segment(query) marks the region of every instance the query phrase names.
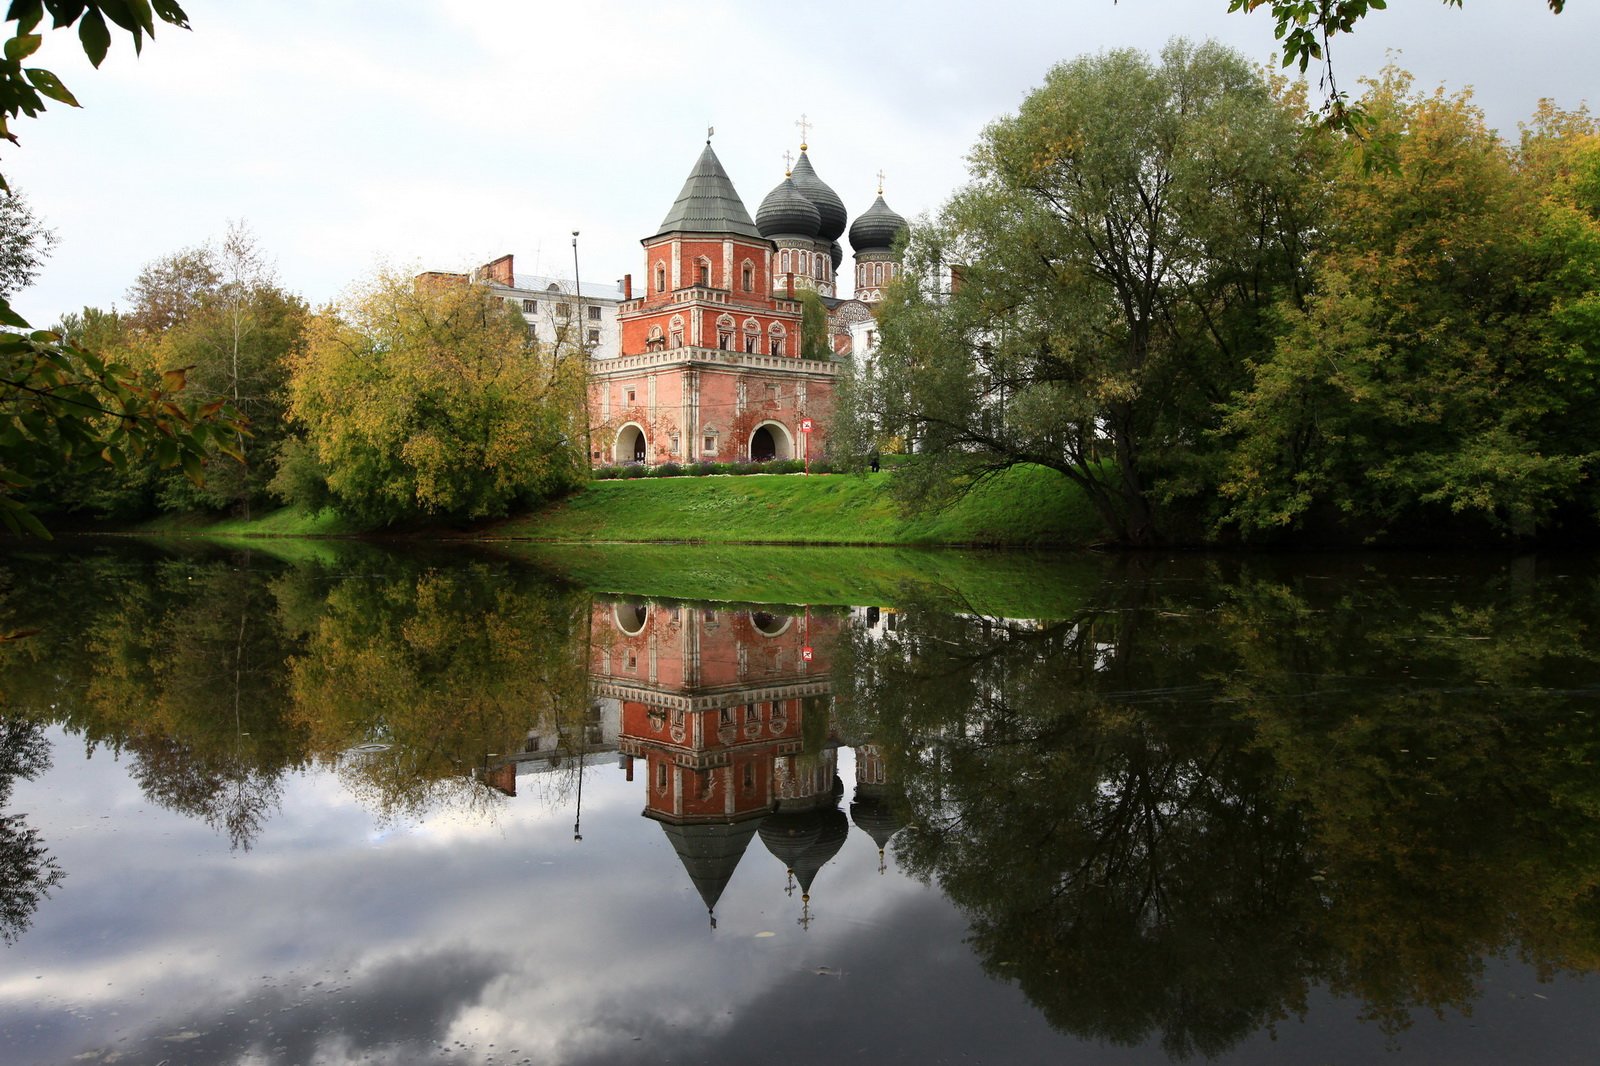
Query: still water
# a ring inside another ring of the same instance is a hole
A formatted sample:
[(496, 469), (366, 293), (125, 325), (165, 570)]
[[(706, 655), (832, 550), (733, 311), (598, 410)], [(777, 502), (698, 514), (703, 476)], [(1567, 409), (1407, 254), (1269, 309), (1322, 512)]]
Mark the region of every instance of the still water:
[[(874, 589), (867, 602), (784, 604), (662, 597), (587, 573), (598, 592), (528, 562), (463, 551), (427, 558), (321, 545), (253, 552), (87, 544), (0, 557), (0, 849), (0, 1061), (161, 1063), (1092, 1062), (1594, 1062), (1600, 1050), (1600, 569), (1574, 558), (972, 560), (962, 584), (909, 581), (883, 595), (890, 559), (857, 552), (822, 585)], [(792, 570), (767, 549), (721, 566)]]

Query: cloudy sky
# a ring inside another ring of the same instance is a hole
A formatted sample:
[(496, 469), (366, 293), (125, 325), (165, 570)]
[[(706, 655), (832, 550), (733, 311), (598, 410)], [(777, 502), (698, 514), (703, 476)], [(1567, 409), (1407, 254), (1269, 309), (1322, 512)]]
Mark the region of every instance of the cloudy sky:
[[(640, 269), (638, 243), (665, 215), (712, 124), (717, 150), (750, 210), (782, 176), (783, 152), (798, 148), (797, 117), (810, 116), (812, 162), (855, 214), (869, 206), (882, 168), (888, 202), (907, 217), (934, 210), (965, 177), (964, 156), (988, 121), (1011, 110), (1057, 61), (1127, 45), (1153, 52), (1172, 36), (1215, 37), (1266, 63), (1274, 54), (1270, 17), (1226, 14), (1227, 0), (995, 0), (989, 3), (702, 0), (692, 5), (601, 0), (559, 5), (482, 0), (469, 6), (406, 0), (289, 5), (277, 0), (186, 0), (194, 31), (163, 30), (138, 60), (121, 39), (99, 72), (88, 68), (71, 35), (56, 33), (41, 54), (84, 104), (17, 124), (22, 146), (6, 148), (0, 166), (60, 237), (55, 254), (36, 284), (13, 302), (38, 325), (80, 306), (120, 304), (131, 281), (149, 259), (221, 236), (231, 221), (247, 222), (288, 287), (321, 304), (383, 262), (404, 269), (461, 269), (511, 251), (521, 272), (572, 273), (571, 231), (579, 230), (583, 277), (600, 283)], [(1335, 52), (1341, 82), (1379, 69), (1391, 48), (1424, 86), (1473, 87), (1492, 124), (1510, 135), (1542, 96), (1572, 107), (1597, 96), (1591, 51), (1600, 34), (1600, 8), (1583, 2), (1556, 18), (1541, 0), (1471, 0), (1458, 12), (1432, 0), (1402, 0), (1369, 20)]]

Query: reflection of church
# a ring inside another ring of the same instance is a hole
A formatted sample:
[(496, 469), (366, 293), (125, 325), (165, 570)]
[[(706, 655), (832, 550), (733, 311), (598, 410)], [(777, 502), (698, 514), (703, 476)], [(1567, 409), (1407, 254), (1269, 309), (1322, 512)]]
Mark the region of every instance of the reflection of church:
[[(840, 805), (843, 789), (836, 770), (840, 740), (834, 718), (829, 651), (845, 622), (841, 616), (644, 603), (596, 604), (592, 615), (592, 694), (602, 702), (617, 701), (621, 709), (618, 745), (631, 781), (642, 771), (646, 816), (659, 822), (711, 913), (755, 836), (782, 865), (802, 897), (802, 921), (808, 918), (811, 886), (819, 871), (841, 850), (850, 825)], [(897, 828), (882, 764), (871, 745), (857, 748), (857, 790), (850, 814), (881, 851)]]

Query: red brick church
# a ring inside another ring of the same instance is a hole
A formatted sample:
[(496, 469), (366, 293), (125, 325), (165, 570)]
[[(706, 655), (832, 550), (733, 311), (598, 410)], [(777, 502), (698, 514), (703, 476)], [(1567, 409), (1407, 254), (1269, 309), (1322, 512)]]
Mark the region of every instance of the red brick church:
[[(906, 222), (878, 199), (849, 231), (856, 257), (857, 299), (835, 297), (846, 213), (839, 196), (817, 177), (803, 146), (798, 162), (751, 217), (708, 141), (656, 233), (641, 240), (646, 254), (640, 293), (629, 275), (617, 314), (621, 351), (590, 358), (591, 459), (597, 464), (796, 459), (808, 448), (801, 424), (810, 419), (809, 454), (815, 459), (825, 451), (835, 378), (874, 316), (870, 305), (898, 268), (890, 249)], [(829, 357), (804, 358), (801, 351), (802, 288), (818, 292), (829, 312)]]

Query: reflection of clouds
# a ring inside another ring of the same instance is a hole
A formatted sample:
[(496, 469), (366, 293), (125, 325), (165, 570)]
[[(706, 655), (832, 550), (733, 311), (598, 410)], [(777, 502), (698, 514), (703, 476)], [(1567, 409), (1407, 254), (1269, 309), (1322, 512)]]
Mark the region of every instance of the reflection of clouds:
[(196, 821), (150, 807), (112, 759), (101, 757), (50, 775), (33, 797), (50, 834), (65, 840), (76, 884), (44, 908), (40, 924), (0, 979), (0, 1011), (8, 1031), (25, 1033), (21, 1061), (57, 1061), (90, 1049), (117, 1047), (128, 1061), (204, 1062), (467, 1058), (515, 1047), (535, 1061), (652, 1058), (645, 1048), (714, 1041), (775, 984), (820, 967), (850, 972), (853, 956), (880, 939), (890, 911), (929, 890), (904, 878), (878, 876), (875, 849), (861, 833), (816, 878), (811, 929), (795, 927), (800, 899), (783, 895), (783, 865), (758, 846), (747, 851), (718, 909), (720, 929), (710, 933), (699, 898), (658, 823), (639, 816), (643, 785), (627, 782), (614, 765), (593, 768), (585, 781), (585, 841), (571, 841), (571, 806), (545, 807), (524, 797), (507, 802), (494, 823), (474, 822), (458, 810), (426, 817), (375, 847), (367, 841), (374, 821), (327, 773), (290, 774), (281, 813), (249, 855), (230, 852), (226, 840)]

